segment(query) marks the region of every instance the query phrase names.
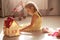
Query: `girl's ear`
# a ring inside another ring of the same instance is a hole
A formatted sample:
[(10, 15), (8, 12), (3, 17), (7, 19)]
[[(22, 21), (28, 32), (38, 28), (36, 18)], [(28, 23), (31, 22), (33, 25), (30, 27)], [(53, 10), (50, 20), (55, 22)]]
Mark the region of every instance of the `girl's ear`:
[(31, 7), (31, 9), (34, 13), (34, 7)]
[(30, 8), (34, 10), (34, 7), (32, 7)]

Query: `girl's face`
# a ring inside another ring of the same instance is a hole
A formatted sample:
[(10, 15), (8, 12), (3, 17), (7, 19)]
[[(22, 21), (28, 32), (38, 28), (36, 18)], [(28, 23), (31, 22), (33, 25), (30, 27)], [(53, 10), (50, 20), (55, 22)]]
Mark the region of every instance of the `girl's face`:
[(28, 14), (33, 15), (34, 13), (33, 14), (33, 9), (28, 8), (24, 8), (27, 10), (25, 10)]

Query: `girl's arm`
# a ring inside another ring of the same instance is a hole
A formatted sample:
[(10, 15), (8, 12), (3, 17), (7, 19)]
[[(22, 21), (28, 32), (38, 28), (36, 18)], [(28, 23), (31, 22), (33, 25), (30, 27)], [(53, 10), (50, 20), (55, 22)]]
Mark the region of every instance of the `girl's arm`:
[(31, 22), (31, 26), (34, 24), (38, 17), (37, 15), (33, 15)]
[(21, 31), (24, 31), (26, 29), (30, 29), (33, 25), (37, 19), (39, 17), (37, 15), (33, 15), (31, 22), (32, 23), (28, 26), (22, 29)]

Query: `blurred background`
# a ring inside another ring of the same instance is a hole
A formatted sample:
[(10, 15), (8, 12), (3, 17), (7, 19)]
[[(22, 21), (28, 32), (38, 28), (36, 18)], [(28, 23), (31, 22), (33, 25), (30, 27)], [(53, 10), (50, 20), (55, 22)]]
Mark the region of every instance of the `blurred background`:
[[(29, 1), (31, 1), (35, 2), (39, 9), (39, 12), (41, 12), (42, 18), (42, 27), (51, 27), (55, 29), (60, 27), (60, 0), (0, 0), (0, 27), (2, 30), (4, 19), (4, 18), (12, 14), (14, 14), (10, 11), (14, 8), (15, 8), (17, 4), (21, 1), (27, 3)], [(24, 20), (27, 22), (26, 20), (28, 19)], [(27, 16), (27, 15), (26, 14), (26, 16)]]
[[(26, 2), (31, 1), (35, 2), (39, 9), (42, 15), (47, 16), (47, 15), (50, 16), (59, 16), (60, 14), (60, 7), (59, 9), (60, 5), (60, 0), (22, 0), (22, 1), (26, 3)], [(11, 9), (15, 7), (16, 7), (16, 6), (21, 0), (0, 0), (0, 16), (3, 17), (7, 16), (11, 14)], [(52, 7), (52, 11), (48, 11), (51, 9)]]
[[(60, 28), (60, 0), (0, 0), (0, 40), (2, 40), (2, 39), (4, 40), (3, 38), (3, 36), (2, 36), (3, 34), (2, 33), (3, 31), (2, 31), (4, 26), (4, 20), (6, 19), (6, 17), (10, 15), (11, 16), (12, 14), (17, 17), (17, 15), (20, 15), (18, 13), (17, 14), (14, 12), (10, 11), (18, 5), (20, 1), (27, 3), (28, 1), (32, 1), (36, 3), (37, 6), (38, 7), (39, 11), (41, 14), (42, 15), (42, 24), (41, 27), (49, 27), (49, 28), (52, 28), (53, 30), (56, 30), (57, 28)], [(23, 17), (23, 15), (25, 15), (24, 17), (25, 19), (21, 20), (22, 19), (16, 20), (19, 25), (21, 25), (21, 26), (26, 26), (26, 25), (31, 23), (31, 17), (26, 17), (26, 16), (30, 16), (30, 15), (22, 14), (22, 17)], [(30, 40), (32, 39), (32, 40), (37, 40), (40, 39), (39, 35), (37, 38), (35, 36), (32, 37), (31, 36), (27, 36), (25, 35), (25, 36), (24, 35), (21, 37), (22, 40), (24, 39), (24, 40), (27, 39), (28, 40), (29, 38), (26, 37), (31, 37)], [(47, 38), (49, 39), (50, 37), (46, 37), (46, 40), (47, 40)], [(5, 39), (5, 40), (9, 40), (10, 37), (8, 39)], [(20, 18), (21, 16), (18, 16)], [(41, 36), (41, 38), (44, 38)], [(13, 37), (11, 37), (12, 39)], [(53, 40), (54, 38), (52, 39)], [(16, 39), (14, 38), (14, 39)], [(15, 14), (15, 15), (14, 14)], [(26, 18), (25, 17), (26, 17)], [(24, 24), (24, 25), (23, 24)], [(2, 34), (2, 35), (1, 34)], [(45, 37), (45, 36), (44, 36)], [(2, 38), (1, 37), (2, 37)], [(45, 39), (44, 39), (45, 40)], [(60, 39), (59, 40), (60, 40)]]

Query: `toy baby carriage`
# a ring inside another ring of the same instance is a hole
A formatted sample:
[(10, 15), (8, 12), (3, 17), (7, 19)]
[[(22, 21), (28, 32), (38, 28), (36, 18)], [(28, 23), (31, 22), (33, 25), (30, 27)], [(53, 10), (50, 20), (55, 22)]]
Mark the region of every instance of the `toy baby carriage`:
[(19, 5), (17, 5), (14, 9), (13, 7), (12, 14), (13, 18), (18, 17), (19, 20), (22, 20), (22, 18), (25, 19), (27, 15), (26, 14), (25, 12), (24, 14), (24, 9), (22, 1), (21, 3), (20, 1)]

